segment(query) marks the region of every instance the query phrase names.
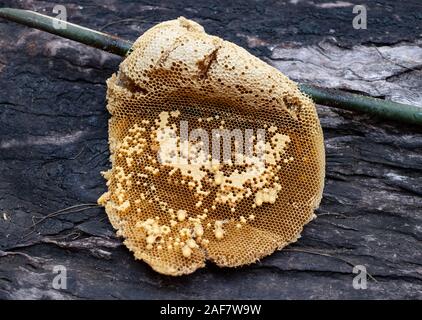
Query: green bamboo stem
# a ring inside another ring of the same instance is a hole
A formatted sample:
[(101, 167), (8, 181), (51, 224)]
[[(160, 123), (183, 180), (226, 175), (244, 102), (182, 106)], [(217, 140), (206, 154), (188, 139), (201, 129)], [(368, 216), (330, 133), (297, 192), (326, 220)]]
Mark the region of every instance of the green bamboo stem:
[(422, 107), (399, 103), (387, 100), (380, 99), (351, 93), (335, 89), (321, 88), (312, 85), (298, 84), (301, 91), (307, 94), (318, 104), (339, 108), (347, 110), (368, 113), (386, 119), (415, 124), (422, 125)]
[[(420, 125), (422, 125), (422, 107), (420, 107), (354, 94), (339, 90), (333, 89), (321, 88), (309, 85), (299, 84), (301, 91), (310, 96), (316, 103), (333, 107), (354, 111), (365, 112), (386, 119)], [(130, 50), (132, 43), (123, 39), (54, 18), (34, 12), (25, 10), (6, 8), (0, 9), (0, 17), (31, 27), (45, 31), (109, 52), (122, 56), (126, 56)], [(54, 27), (54, 21), (58, 21), (67, 28), (58, 29)]]
[[(0, 8), (0, 17), (34, 28), (38, 29), (69, 39), (118, 55), (123, 56), (130, 50), (132, 43), (123, 39), (84, 27), (55, 18), (40, 14), (32, 11), (26, 10), (7, 8)], [(59, 29), (54, 26), (60, 24), (61, 28)]]

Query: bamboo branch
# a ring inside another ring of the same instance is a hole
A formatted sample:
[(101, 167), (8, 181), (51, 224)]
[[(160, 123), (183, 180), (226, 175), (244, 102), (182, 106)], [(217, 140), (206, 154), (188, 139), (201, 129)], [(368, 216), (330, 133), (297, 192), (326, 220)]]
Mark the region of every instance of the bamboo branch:
[[(117, 37), (104, 33), (87, 28), (55, 18), (40, 14), (32, 11), (26, 10), (7, 8), (0, 8), (0, 17), (34, 28), (38, 29), (69, 39), (118, 55), (123, 56), (130, 50), (132, 43)], [(60, 25), (61, 28), (54, 27)]]
[[(112, 53), (122, 56), (126, 56), (130, 51), (132, 43), (117, 37), (44, 15), (34, 12), (25, 10), (6, 8), (0, 8), (0, 17), (31, 27), (45, 31)], [(420, 107), (354, 94), (339, 90), (333, 89), (321, 88), (309, 85), (299, 84), (301, 91), (310, 96), (316, 103), (353, 111), (365, 112), (379, 117), (396, 121), (422, 125), (422, 107)], [(60, 24), (62, 28), (55, 28), (56, 24)]]
[(335, 107), (347, 110), (368, 113), (381, 118), (413, 124), (422, 125), (422, 107), (399, 103), (391, 101), (355, 94), (340, 90), (324, 88), (303, 84), (299, 84), (299, 88), (313, 99), (316, 103), (332, 107)]

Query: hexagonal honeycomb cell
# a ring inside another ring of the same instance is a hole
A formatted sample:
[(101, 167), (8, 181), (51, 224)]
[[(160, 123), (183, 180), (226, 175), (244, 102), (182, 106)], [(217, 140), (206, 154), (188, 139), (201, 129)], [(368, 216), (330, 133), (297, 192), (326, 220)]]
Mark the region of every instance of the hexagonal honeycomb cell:
[(118, 72), (108, 80), (107, 107), (112, 116), (109, 122), (109, 140), (112, 168), (103, 174), (107, 181), (108, 191), (97, 200), (103, 206), (112, 224), (136, 258), (145, 261), (157, 272), (173, 276), (191, 273), (205, 265), (206, 260), (211, 260), (219, 266), (234, 267), (252, 263), (297, 240), (305, 224), (315, 217), (314, 210), (319, 204), (322, 194), (325, 164), (323, 137), (318, 117), (312, 100), (300, 92), (296, 84), (277, 70), (236, 45), (205, 33), (199, 24), (182, 17), (176, 20), (159, 23), (136, 40), (131, 52), (121, 64)]

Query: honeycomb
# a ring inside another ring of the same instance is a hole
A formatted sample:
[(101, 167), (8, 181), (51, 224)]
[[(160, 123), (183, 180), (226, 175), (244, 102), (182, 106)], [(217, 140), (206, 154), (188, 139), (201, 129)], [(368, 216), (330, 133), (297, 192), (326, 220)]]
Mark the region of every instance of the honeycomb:
[(97, 200), (104, 207), (111, 223), (136, 258), (146, 262), (159, 273), (176, 276), (191, 273), (205, 265), (207, 259), (220, 266), (235, 267), (252, 263), (297, 240), (305, 224), (315, 217), (314, 210), (319, 204), (323, 190), (325, 161), (322, 131), (313, 101), (299, 91), (297, 85), (277, 70), (236, 45), (205, 33), (203, 27), (193, 21), (182, 18), (157, 24), (136, 40), (130, 53), (121, 64), (118, 72), (107, 81), (107, 107), (111, 115), (109, 122), (109, 140), (112, 168), (103, 173), (109, 190)]

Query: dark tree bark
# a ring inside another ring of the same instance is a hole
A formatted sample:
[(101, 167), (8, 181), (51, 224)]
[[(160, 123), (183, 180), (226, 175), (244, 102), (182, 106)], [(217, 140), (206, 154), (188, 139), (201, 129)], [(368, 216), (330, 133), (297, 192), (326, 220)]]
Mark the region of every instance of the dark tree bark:
[[(325, 191), (317, 219), (306, 226), (301, 239), (293, 245), (253, 265), (235, 269), (221, 269), (211, 264), (189, 276), (174, 278), (154, 273), (146, 263), (136, 261), (115, 235), (102, 208), (82, 205), (69, 211), (52, 213), (70, 206), (95, 203), (106, 187), (99, 172), (108, 168), (107, 121), (109, 116), (105, 108), (105, 81), (117, 68), (122, 58), (35, 30), (1, 20), (0, 29), (0, 298), (59, 298), (64, 299), (97, 298), (115, 299), (202, 298), (378, 298), (422, 298), (422, 130), (418, 127), (378, 120), (371, 116), (317, 106), (325, 136), (327, 165)], [(204, 25), (206, 31), (237, 43), (275, 66), (294, 79), (422, 105), (421, 90), (422, 86), (421, 9), (420, 1), (384, 1), (382, 6), (368, 1), (368, 30), (355, 30), (352, 26), (352, 5), (346, 2), (306, 1), (188, 1), (183, 2), (113, 1), (79, 1), (66, 4), (69, 21), (118, 35), (132, 41), (153, 24), (183, 15)], [(0, 1), (0, 6), (20, 7), (52, 15), (53, 2)], [(366, 291), (353, 289), (353, 267), (362, 264), (375, 280), (369, 278)], [(52, 286), (56, 264), (67, 267), (68, 285), (66, 290), (56, 290)]]

